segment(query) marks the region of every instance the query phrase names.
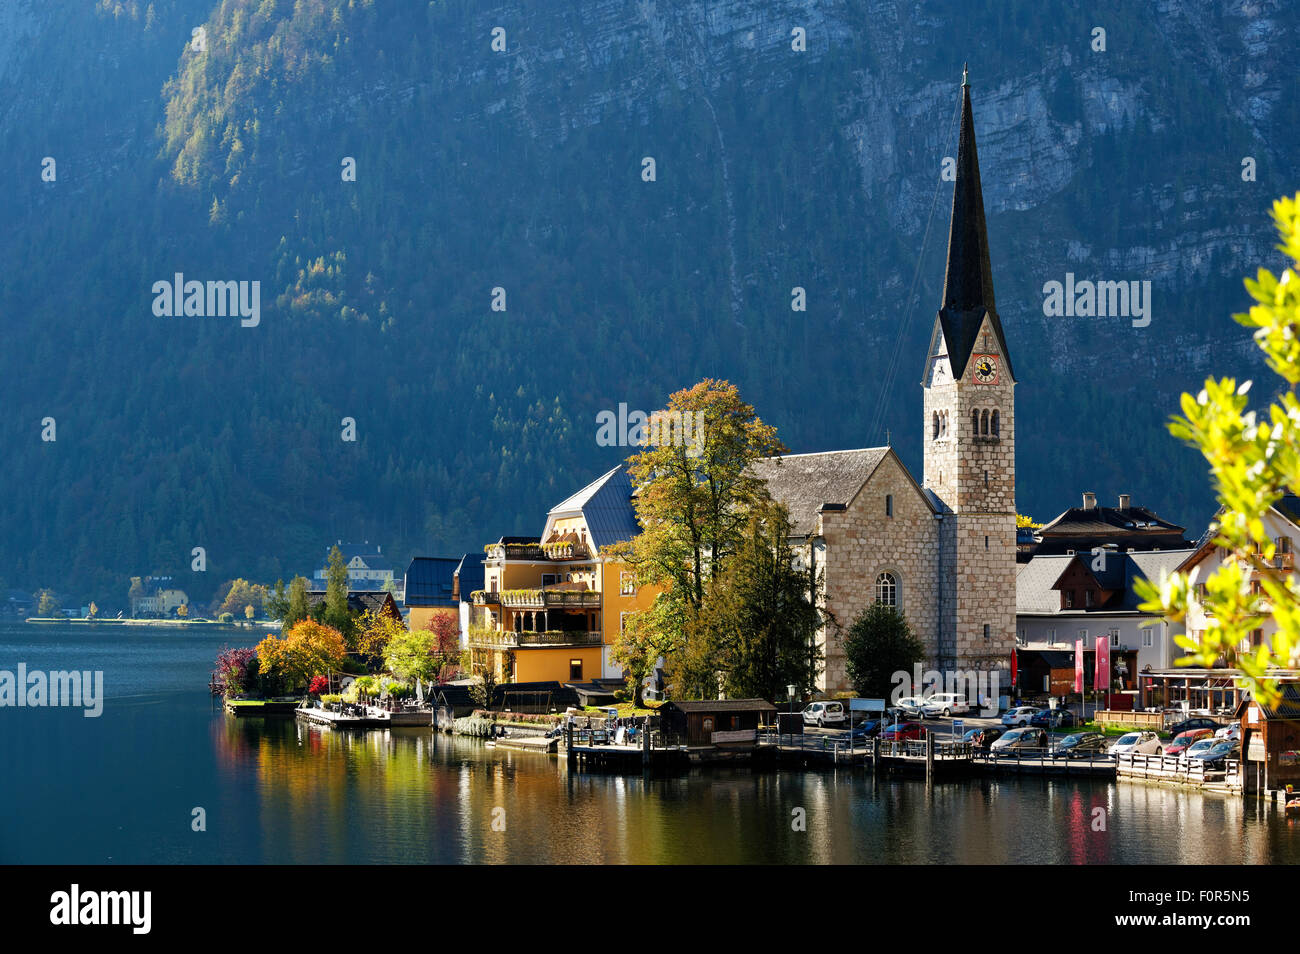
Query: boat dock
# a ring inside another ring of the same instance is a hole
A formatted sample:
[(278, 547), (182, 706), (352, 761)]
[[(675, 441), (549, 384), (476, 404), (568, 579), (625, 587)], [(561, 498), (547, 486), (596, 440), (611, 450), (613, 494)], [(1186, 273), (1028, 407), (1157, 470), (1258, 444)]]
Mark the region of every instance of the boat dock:
[(1238, 759), (1225, 759), (1221, 767), (1206, 769), (1204, 761), (1198, 760), (1181, 761), (1177, 756), (1161, 755), (1128, 754), (1118, 757), (1117, 776), (1126, 780), (1152, 781), (1189, 787), (1204, 790), (1238, 795), (1243, 793), (1243, 779)]

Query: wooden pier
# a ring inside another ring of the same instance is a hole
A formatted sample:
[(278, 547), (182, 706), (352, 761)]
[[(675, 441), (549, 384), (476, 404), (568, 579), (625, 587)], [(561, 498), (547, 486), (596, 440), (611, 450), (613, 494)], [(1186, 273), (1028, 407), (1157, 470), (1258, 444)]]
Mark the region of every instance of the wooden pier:
[(1230, 794), (1242, 794), (1243, 782), (1239, 760), (1233, 759), (1224, 760), (1222, 767), (1207, 769), (1202, 759), (1182, 761), (1176, 756), (1162, 755), (1127, 754), (1119, 757), (1117, 767), (1117, 776), (1126, 780), (1137, 780), (1150, 781)]

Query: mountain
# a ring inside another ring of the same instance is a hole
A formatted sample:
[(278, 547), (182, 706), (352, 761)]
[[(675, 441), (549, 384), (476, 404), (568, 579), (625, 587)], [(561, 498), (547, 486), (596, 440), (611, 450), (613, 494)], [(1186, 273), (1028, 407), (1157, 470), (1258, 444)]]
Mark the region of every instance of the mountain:
[[(191, 547), (206, 548), (210, 584), (190, 584), (200, 598), (232, 575), (268, 580), (309, 569), (334, 538), (380, 540), (395, 557), (476, 550), (501, 534), (537, 532), (545, 509), (627, 454), (596, 443), (596, 414), (622, 403), (649, 411), (704, 376), (730, 378), (794, 452), (892, 443), (917, 474), (921, 457), (920, 372), (939, 297), (951, 185), (940, 173), (954, 151), (961, 64), (969, 60), (997, 300), (1018, 373), (1018, 508), (1043, 520), (1076, 503), (1079, 490), (1122, 493), (1197, 532), (1213, 507), (1202, 460), (1167, 436), (1162, 423), (1208, 374), (1261, 374), (1249, 335), (1228, 317), (1247, 305), (1240, 279), (1278, 261), (1267, 206), (1297, 184), (1297, 82), (1287, 64), (1297, 36), (1280, 2), (1168, 1), (1151, 13), (1117, 2), (1061, 11), (1027, 0), (925, 2), (802, 0), (382, 4), (365, 0), (171, 0), (83, 3), (0, 0), (0, 318), (5, 334), (0, 393), (7, 493), (0, 494), (0, 574), (9, 585), (83, 590), (107, 606), (134, 573), (188, 573)], [(154, 285), (179, 273), (191, 280), (260, 282), (260, 321), (154, 315)], [(1152, 319), (1047, 317), (1043, 287), (1075, 279), (1151, 282)], [(807, 311), (791, 311), (793, 288), (806, 289)], [(342, 441), (343, 418), (355, 419), (357, 441)], [(41, 441), (44, 419), (55, 418), (57, 440)]]

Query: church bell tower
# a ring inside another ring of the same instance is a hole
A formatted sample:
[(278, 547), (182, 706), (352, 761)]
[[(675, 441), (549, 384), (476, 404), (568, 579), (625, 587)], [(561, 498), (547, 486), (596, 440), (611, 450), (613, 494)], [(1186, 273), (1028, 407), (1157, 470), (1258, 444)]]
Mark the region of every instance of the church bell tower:
[(1010, 355), (995, 304), (969, 84), (964, 69), (960, 128), (943, 297), (932, 333), (922, 385), (924, 397), (924, 485), (942, 505), (938, 668), (987, 670), (1008, 665), (1015, 638), (1016, 539), (1014, 377)]

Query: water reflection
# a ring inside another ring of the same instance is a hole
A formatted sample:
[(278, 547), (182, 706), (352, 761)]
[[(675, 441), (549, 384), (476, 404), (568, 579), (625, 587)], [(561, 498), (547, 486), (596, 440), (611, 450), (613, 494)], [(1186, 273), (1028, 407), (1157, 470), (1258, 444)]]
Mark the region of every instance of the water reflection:
[[(926, 786), (922, 781), (877, 779), (861, 771), (755, 773), (745, 769), (717, 769), (671, 778), (570, 773), (563, 760), (410, 729), (349, 735), (286, 722), (219, 719), (218, 757), (227, 772), (255, 772), (261, 860), (324, 863), (402, 861), (568, 863), (993, 863), (1095, 864), (1113, 862), (1215, 863), (1288, 861), (1294, 859), (1294, 823), (1236, 799), (1144, 785), (1033, 778), (982, 779)], [(804, 810), (806, 831), (794, 825), (796, 809)]]

